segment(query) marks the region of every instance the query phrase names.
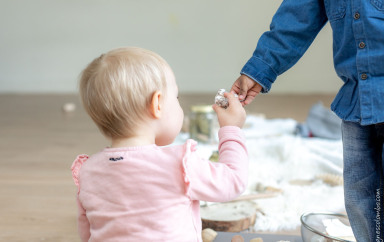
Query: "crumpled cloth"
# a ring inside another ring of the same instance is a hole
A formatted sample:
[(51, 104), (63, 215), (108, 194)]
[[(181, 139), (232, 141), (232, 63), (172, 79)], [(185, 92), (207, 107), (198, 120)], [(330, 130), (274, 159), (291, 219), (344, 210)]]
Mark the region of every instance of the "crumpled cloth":
[(297, 125), (296, 129), (296, 133), (302, 136), (307, 137), (316, 137), (330, 139), (342, 139), (341, 128), (341, 124), (342, 120), (335, 114), (329, 109), (323, 106), (322, 102), (318, 102), (312, 106), (309, 112), (305, 123), (301, 123)]

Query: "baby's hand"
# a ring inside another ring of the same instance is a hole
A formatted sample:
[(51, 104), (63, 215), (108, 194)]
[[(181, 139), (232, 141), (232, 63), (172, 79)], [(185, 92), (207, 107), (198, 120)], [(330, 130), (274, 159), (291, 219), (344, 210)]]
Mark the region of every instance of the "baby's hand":
[(229, 106), (225, 109), (215, 104), (212, 106), (218, 117), (218, 119), (220, 127), (229, 126), (236, 126), (240, 128), (242, 128), (244, 124), (246, 117), (246, 113), (242, 105), (239, 100), (235, 96), (233, 92), (229, 93), (224, 93), (224, 95), (228, 100)]

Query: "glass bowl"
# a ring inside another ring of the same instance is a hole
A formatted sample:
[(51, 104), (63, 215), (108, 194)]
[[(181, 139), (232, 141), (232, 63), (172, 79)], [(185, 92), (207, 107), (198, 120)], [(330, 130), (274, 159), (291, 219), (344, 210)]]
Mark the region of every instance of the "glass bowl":
[(301, 223), (301, 232), (302, 238), (304, 242), (334, 242), (332, 241), (341, 242), (352, 242), (356, 241), (353, 235), (347, 215), (342, 214), (326, 213), (305, 213), (300, 217)]

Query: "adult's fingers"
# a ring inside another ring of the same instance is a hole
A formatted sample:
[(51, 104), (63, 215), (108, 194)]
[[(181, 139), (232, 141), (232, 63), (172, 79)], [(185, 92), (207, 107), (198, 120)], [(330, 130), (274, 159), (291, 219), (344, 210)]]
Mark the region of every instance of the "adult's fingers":
[(239, 80), (239, 87), (240, 89), (238, 94), (239, 96), (239, 100), (243, 100), (247, 98), (249, 88), (248, 83), (248, 77), (247, 77), (243, 75), (241, 76), (240, 76), (238, 80)]

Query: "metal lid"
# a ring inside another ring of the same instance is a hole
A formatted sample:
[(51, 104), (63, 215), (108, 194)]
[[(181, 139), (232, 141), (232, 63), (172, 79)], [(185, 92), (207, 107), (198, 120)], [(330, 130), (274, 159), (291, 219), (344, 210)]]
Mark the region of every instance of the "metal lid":
[(211, 105), (193, 105), (195, 106), (191, 106), (191, 111), (197, 113), (212, 113), (213, 111), (213, 109)]

